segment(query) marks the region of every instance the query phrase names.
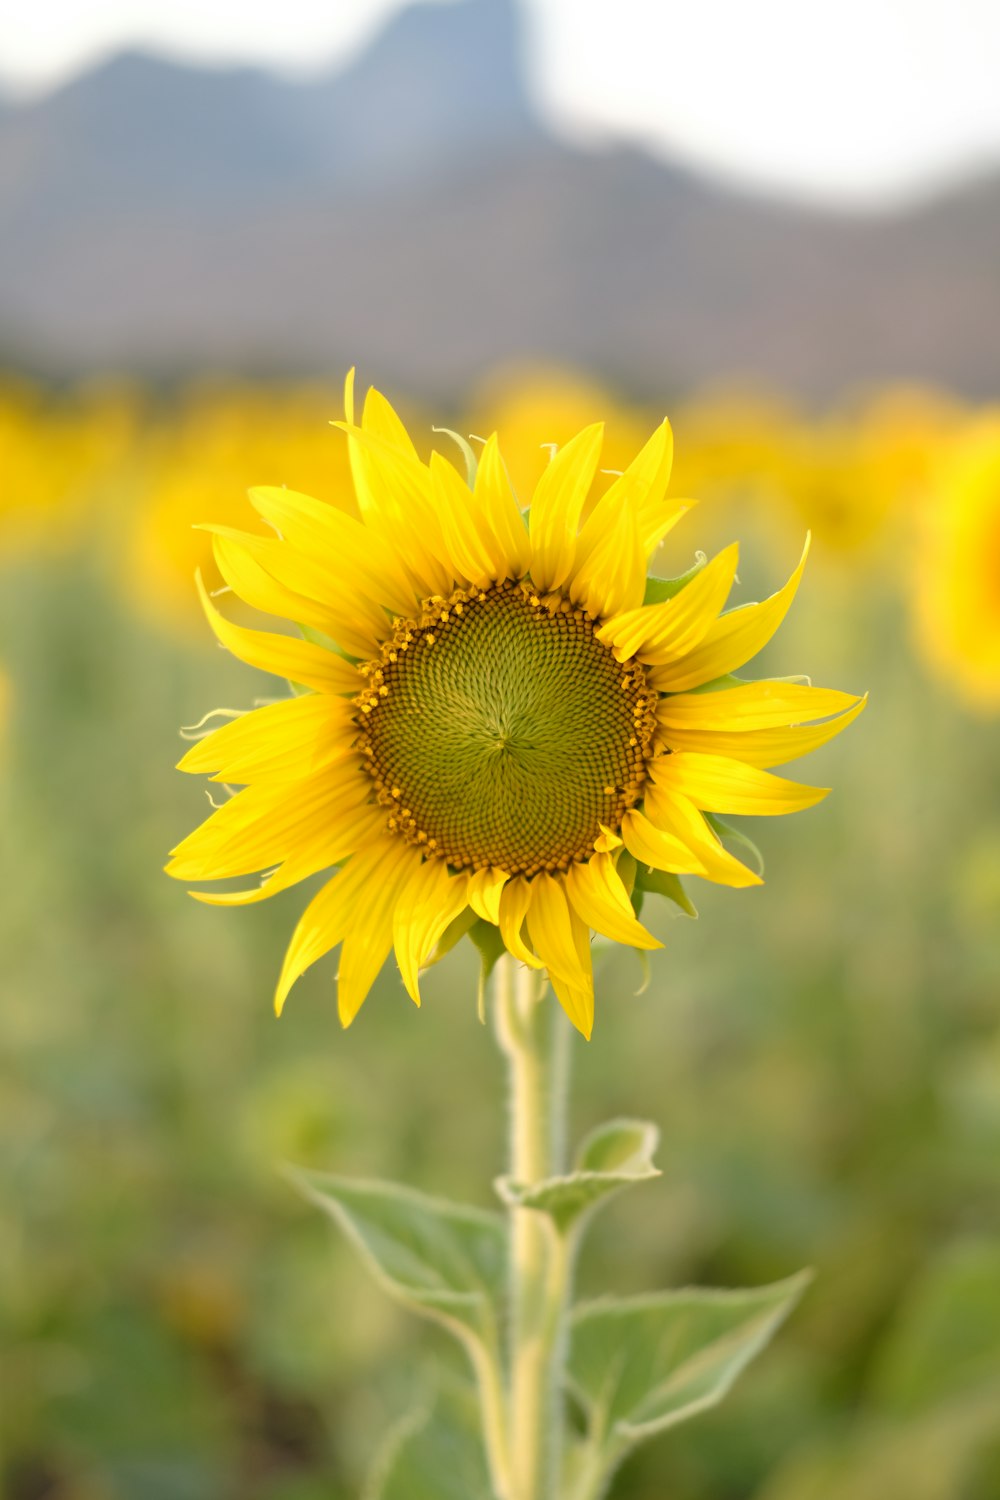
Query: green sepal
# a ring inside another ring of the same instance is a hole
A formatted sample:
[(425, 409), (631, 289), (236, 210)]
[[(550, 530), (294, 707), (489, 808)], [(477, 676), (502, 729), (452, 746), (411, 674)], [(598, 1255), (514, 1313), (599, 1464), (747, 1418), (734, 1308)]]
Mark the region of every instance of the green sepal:
[[(322, 648), (343, 659), (350, 661), (355, 660), (329, 635), (299, 621), (298, 627), (304, 639)], [(359, 689), (363, 684), (363, 680), (359, 675)]]
[[(347, 661), (354, 661), (352, 657), (348, 656), (332, 637), (312, 627), (301, 622), (297, 622), (298, 628), (303, 638), (307, 641), (322, 648)], [(314, 689), (289, 680), (289, 686), (295, 696), (302, 696), (312, 693)], [(363, 680), (359, 675), (359, 691), (363, 684)]]
[(749, 854), (757, 875), (762, 877), (764, 873), (764, 860), (763, 855), (756, 843), (743, 831), (728, 824), (714, 814), (707, 812), (702, 814), (710, 826), (720, 839), (735, 844)]
[(652, 965), (647, 951), (638, 949), (631, 950), (639, 965), (641, 976), (639, 985), (633, 992), (634, 998), (639, 998), (647, 992), (652, 981)]
[(643, 602), (644, 606), (666, 602), (673, 597), (702, 570), (707, 560), (705, 553), (698, 553), (696, 563), (682, 575), (668, 579), (651, 576), (647, 577)]
[(478, 1427), (478, 1413), (474, 1394), (467, 1386), (438, 1394), (398, 1422), (387, 1436), (363, 1492), (362, 1500), (495, 1500)]
[(498, 927), (480, 918), (476, 918), (468, 929), (468, 934), (480, 954), (480, 969), (477, 994), (477, 1012), (480, 1022), (486, 1022), (486, 988), (490, 977), (498, 961), (506, 950)]
[(473, 1340), (490, 1351), (497, 1347), (506, 1282), (507, 1227), (500, 1214), (431, 1197), (399, 1184), (347, 1178), (288, 1168), (289, 1179), (303, 1194), (329, 1214), (358, 1252), (376, 1281), (394, 1298), (415, 1311), (442, 1324), (468, 1345)]
[(626, 889), (627, 893), (631, 896), (635, 887), (638, 871), (638, 864), (634, 856), (625, 849), (621, 853), (616, 866), (617, 873)]
[(580, 1305), (573, 1314), (567, 1381), (586, 1414), (589, 1445), (603, 1471), (609, 1475), (632, 1447), (720, 1403), (746, 1365), (762, 1350), (800, 1298), (813, 1273), (806, 1271), (775, 1284), (747, 1291), (691, 1289), (619, 1299), (607, 1298)]
[(660, 1176), (651, 1159), (660, 1138), (658, 1128), (652, 1123), (637, 1120), (617, 1119), (597, 1128), (586, 1137), (578, 1150), (574, 1171), (567, 1175), (549, 1178), (529, 1186), (520, 1185), (506, 1177), (499, 1178), (495, 1185), (500, 1198), (510, 1207), (529, 1208), (547, 1214), (560, 1234), (566, 1235), (582, 1226), (583, 1220), (600, 1204), (624, 1189)]
[(697, 910), (676, 874), (641, 867), (637, 873), (635, 891), (633, 895), (633, 905), (637, 907), (637, 916), (641, 905), (641, 900), (647, 893), (660, 895), (671, 901), (690, 917), (697, 918), (698, 914)]
[(465, 461), (467, 483), (470, 489), (474, 487), (478, 470), (478, 458), (467, 439), (455, 431), (445, 427), (432, 426), (432, 432), (446, 435), (454, 441), (461, 451)]
[(749, 685), (752, 680), (739, 677), (733, 674), (727, 674), (684, 691), (696, 695), (715, 692), (742, 686)]

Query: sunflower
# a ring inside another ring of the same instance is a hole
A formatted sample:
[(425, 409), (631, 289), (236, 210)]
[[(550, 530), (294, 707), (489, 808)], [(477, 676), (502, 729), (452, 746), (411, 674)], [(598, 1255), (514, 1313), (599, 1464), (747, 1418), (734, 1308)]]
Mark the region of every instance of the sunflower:
[(509, 483), (496, 434), (468, 462), (466, 477), (436, 451), (425, 465), (388, 401), (372, 389), (357, 426), (349, 376), (344, 423), (357, 510), (278, 488), (253, 489), (250, 500), (272, 535), (212, 527), (217, 565), (229, 588), (252, 607), (297, 622), (303, 637), (251, 630), (224, 617), (200, 583), (204, 608), (219, 640), (238, 658), (295, 684), (296, 693), (223, 724), (191, 747), (179, 767), (240, 789), (174, 850), (168, 873), (194, 883), (269, 872), (251, 889), (193, 893), (201, 900), (229, 906), (258, 901), (322, 871), (332, 870), (296, 926), (277, 986), (277, 1010), (305, 969), (339, 945), (338, 1002), (342, 1024), (351, 1023), (393, 947), (408, 995), (419, 1005), (419, 971), (469, 930), (480, 946), (544, 971), (573, 1024), (588, 1037), (594, 1020), (591, 931), (640, 950), (661, 947), (636, 916), (647, 889), (685, 899), (676, 878), (687, 873), (737, 888), (759, 884), (759, 877), (722, 845), (717, 814), (782, 814), (815, 805), (826, 791), (782, 779), (767, 770), (824, 744), (860, 712), (864, 700), (795, 681), (740, 681), (729, 675), (763, 646), (782, 622), (799, 582), (806, 554), (787, 584), (764, 602), (722, 613), (736, 575), (735, 545), (674, 581), (647, 578), (647, 560), (691, 504), (666, 498), (673, 441), (666, 421), (597, 501), (588, 501), (601, 458), (603, 425), (588, 426), (555, 452), (523, 513)]
[(923, 531), (914, 595), (918, 634), (925, 656), (937, 673), (975, 709), (994, 713), (1000, 710), (1000, 414), (990, 413), (971, 426), (940, 473), (934, 486), (934, 504)]

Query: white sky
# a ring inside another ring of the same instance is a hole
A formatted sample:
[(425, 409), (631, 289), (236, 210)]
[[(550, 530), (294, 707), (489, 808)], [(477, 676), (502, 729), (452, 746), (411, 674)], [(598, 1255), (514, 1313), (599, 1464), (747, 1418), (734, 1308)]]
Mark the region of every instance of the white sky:
[[(529, 29), (536, 95), (560, 127), (590, 140), (623, 135), (723, 173), (814, 197), (881, 202), (1000, 161), (1000, 0), (625, 0), (520, 0)], [(0, 75), (11, 90), (37, 92), (123, 45), (145, 45), (206, 62), (254, 61), (286, 71), (319, 68), (349, 57), (405, 0), (281, 0), (281, 5), (246, 4), (246, 0), (42, 0), (9, 8), (0, 26)]]

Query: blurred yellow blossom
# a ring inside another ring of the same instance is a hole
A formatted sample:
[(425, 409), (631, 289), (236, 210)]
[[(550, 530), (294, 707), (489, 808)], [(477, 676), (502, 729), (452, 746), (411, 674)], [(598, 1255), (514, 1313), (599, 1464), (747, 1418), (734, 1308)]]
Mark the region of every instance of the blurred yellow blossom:
[(944, 462), (927, 509), (913, 581), (913, 597), (918, 637), (929, 664), (971, 705), (985, 711), (1000, 711), (1000, 408), (984, 414), (970, 426), (962, 442)]
[(603, 477), (595, 486), (593, 498), (597, 498), (609, 484), (614, 472), (624, 471), (648, 435), (650, 421), (645, 412), (617, 399), (602, 385), (570, 369), (540, 365), (508, 368), (497, 373), (476, 392), (464, 417), (468, 429), (486, 439), (494, 429), (504, 433), (504, 456), (514, 492), (525, 506), (550, 458), (553, 447), (562, 447), (587, 425), (599, 420), (606, 421), (607, 440), (602, 458)]
[(925, 493), (942, 450), (962, 419), (958, 404), (937, 393), (909, 387), (885, 387), (844, 402), (827, 414), (806, 414), (778, 396), (737, 390), (701, 394), (680, 408), (675, 422), (679, 455), (675, 484), (680, 492), (694, 491), (706, 502), (703, 523), (725, 529), (732, 524), (734, 510), (744, 519), (750, 511), (758, 522), (798, 534), (803, 524), (815, 533), (821, 555), (841, 555), (856, 561), (861, 555), (878, 555), (893, 532), (893, 520), (901, 509), (911, 511)]
[(105, 498), (136, 442), (142, 403), (136, 388), (124, 383), (91, 382), (66, 394), (53, 394), (28, 381), (7, 376), (0, 381), (0, 549), (5, 555), (38, 545), (48, 548), (70, 545), (78, 538), (81, 526)]
[(354, 506), (346, 453), (328, 424), (341, 398), (318, 386), (276, 388), (236, 384), (197, 384), (185, 390), (176, 404), (159, 411), (148, 438), (147, 470), (134, 515), (130, 574), (137, 598), (147, 608), (176, 620), (200, 621), (193, 581), (199, 567), (211, 588), (221, 583), (213, 562), (211, 538), (197, 526), (209, 515), (223, 524), (243, 525), (250, 513), (246, 496), (251, 484), (262, 482), (318, 495), (335, 505)]
[(814, 531), (820, 544), (856, 559), (862, 553), (881, 556), (886, 541), (923, 500), (942, 452), (960, 422), (960, 408), (945, 398), (917, 388), (891, 387), (845, 405), (825, 419), (801, 424), (789, 448), (786, 495), (797, 517)]

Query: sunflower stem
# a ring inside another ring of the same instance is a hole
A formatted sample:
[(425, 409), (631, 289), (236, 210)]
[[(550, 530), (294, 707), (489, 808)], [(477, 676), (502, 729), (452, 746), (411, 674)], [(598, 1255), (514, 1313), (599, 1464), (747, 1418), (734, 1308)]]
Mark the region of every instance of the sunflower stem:
[[(562, 1385), (570, 1260), (568, 1248), (545, 1214), (526, 1208), (511, 1207), (509, 1407), (510, 1411), (510, 1491), (505, 1500), (554, 1500), (559, 1493), (563, 1420)], [(510, 1088), (509, 1176), (514, 1184), (531, 1185), (563, 1170), (568, 1074), (568, 1028), (560, 1007), (551, 1000), (543, 1006), (544, 977), (504, 955), (497, 965), (495, 1017), (498, 1042), (508, 1064)]]

